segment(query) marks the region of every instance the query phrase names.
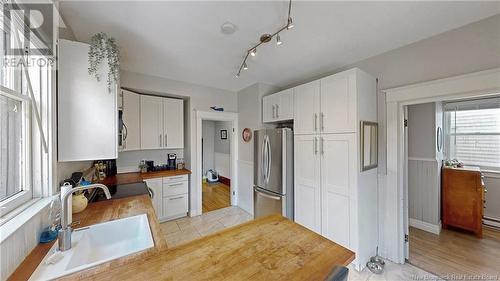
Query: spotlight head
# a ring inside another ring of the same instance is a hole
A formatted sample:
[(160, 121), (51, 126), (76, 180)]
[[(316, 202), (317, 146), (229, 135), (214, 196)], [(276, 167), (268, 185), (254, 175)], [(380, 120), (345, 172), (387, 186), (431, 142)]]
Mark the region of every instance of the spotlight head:
[(294, 27), (293, 21), (291, 17), (289, 17), (288, 20), (287, 29), (290, 29)]
[(282, 44), (283, 43), (280, 38), (280, 36), (281, 35), (277, 34), (276, 41), (276, 43), (278, 46)]
[(255, 47), (254, 50), (253, 48), (250, 52), (250, 55), (254, 57), (256, 56), (257, 50)]
[(243, 69), (246, 70), (248, 69), (248, 67), (245, 61), (243, 64)]

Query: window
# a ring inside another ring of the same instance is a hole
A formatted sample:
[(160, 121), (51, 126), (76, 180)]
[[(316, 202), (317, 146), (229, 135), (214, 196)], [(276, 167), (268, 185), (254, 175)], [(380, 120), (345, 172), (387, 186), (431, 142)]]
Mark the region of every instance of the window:
[(484, 169), (496, 170), (500, 170), (500, 98), (495, 98), (463, 102), (445, 104), (445, 121), (447, 125), (448, 137), (448, 158), (457, 159), (467, 165), (479, 166)]

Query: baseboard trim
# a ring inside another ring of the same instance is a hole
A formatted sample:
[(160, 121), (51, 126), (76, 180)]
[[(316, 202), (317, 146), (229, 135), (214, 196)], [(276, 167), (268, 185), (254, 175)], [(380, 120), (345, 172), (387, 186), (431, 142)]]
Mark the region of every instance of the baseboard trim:
[(415, 219), (410, 218), (409, 221), (409, 225), (416, 228), (429, 232), (434, 234), (439, 235), (441, 230), (441, 224), (437, 225), (425, 222)]
[(230, 179), (223, 176), (220, 176), (219, 174), (219, 181), (224, 184), (230, 187), (231, 185), (231, 181)]
[(497, 219), (492, 219), (485, 217), (483, 217), (483, 224), (488, 226), (497, 227), (495, 228), (500, 228), (500, 221), (496, 220)]

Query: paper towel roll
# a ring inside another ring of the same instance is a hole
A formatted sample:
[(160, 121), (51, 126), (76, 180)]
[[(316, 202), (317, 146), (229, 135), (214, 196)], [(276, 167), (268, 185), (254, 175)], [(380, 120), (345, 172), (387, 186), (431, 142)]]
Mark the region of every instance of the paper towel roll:
[[(72, 222), (72, 194), (68, 196), (67, 202), (68, 200), (67, 208), (67, 212), (66, 216), (68, 220), (68, 224), (71, 224)], [(61, 186), (61, 206), (64, 206), (64, 202), (62, 197), (66, 192), (67, 191), (72, 189), (73, 188), (72, 185), (68, 184), (63, 184), (65, 185)], [(62, 213), (62, 209), (61, 207), (61, 211)]]

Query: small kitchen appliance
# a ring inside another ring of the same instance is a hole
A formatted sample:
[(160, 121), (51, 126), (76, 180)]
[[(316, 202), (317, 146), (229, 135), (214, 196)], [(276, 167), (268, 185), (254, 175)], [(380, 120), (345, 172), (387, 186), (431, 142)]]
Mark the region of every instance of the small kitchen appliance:
[(176, 168), (176, 162), (177, 158), (175, 153), (169, 153), (168, 156), (168, 170), (175, 170)]

